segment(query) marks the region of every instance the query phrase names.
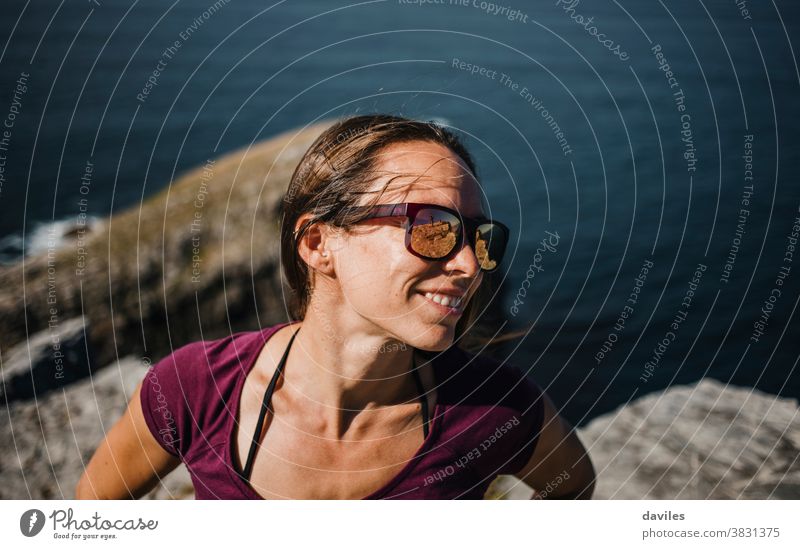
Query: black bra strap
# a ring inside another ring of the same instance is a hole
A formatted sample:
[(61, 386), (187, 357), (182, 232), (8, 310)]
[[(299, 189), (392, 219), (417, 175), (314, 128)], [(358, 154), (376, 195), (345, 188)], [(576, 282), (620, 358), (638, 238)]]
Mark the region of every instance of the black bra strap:
[(253, 460), (262, 431), (266, 412), (270, 405), (271, 397), (277, 381), (283, 369), (290, 349), (294, 339), (300, 329), (299, 327), (292, 336), (267, 388), (264, 395), (261, 409), (246, 463), (243, 473), (244, 478), (249, 480), (253, 464)]

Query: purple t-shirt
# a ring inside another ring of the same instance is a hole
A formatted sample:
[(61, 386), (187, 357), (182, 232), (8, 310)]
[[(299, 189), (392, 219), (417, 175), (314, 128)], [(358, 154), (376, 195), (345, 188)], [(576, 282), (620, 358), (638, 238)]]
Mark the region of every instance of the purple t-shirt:
[[(364, 499), (481, 499), (496, 475), (518, 473), (532, 456), (543, 421), (542, 389), (517, 368), (452, 346), (432, 359), (437, 386), (437, 401), (431, 413), (429, 434), (417, 452), (393, 479)], [(197, 499), (261, 499), (258, 493), (236, 473), (232, 459), (234, 425), (244, 381), (268, 337), (290, 323), (286, 322), (257, 331), (235, 333), (224, 338), (187, 344), (153, 365), (148, 371), (141, 388), (141, 401), (145, 420), (154, 437), (165, 450), (181, 459), (190, 472)]]

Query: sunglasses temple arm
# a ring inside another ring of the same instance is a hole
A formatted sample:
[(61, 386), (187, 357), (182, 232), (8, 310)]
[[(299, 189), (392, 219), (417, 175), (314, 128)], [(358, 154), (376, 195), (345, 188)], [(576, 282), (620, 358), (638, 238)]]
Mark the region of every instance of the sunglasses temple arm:
[(355, 209), (358, 211), (365, 211), (369, 212), (365, 219), (376, 218), (380, 218), (400, 216), (406, 215), (407, 209), (407, 204), (383, 204), (370, 207), (368, 206), (360, 206)]

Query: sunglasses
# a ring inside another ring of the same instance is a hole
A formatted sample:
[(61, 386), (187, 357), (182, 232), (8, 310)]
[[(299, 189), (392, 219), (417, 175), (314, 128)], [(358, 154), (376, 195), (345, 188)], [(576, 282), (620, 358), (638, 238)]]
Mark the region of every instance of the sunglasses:
[(358, 212), (364, 211), (365, 215), (361, 220), (396, 217), (406, 217), (408, 221), (405, 242), (408, 251), (419, 258), (430, 260), (445, 261), (453, 257), (461, 249), (465, 230), (483, 272), (492, 272), (498, 268), (502, 260), (509, 237), (509, 229), (502, 223), (486, 218), (468, 218), (449, 208), (439, 205), (415, 203), (397, 203), (372, 206), (358, 206), (352, 209)]

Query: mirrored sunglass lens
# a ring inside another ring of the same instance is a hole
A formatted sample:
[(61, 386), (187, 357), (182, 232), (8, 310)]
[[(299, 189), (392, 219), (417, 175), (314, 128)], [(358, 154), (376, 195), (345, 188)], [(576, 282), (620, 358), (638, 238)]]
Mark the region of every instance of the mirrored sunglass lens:
[(475, 238), (475, 252), (482, 269), (489, 271), (496, 269), (502, 259), (505, 246), (505, 234), (501, 228), (494, 224), (484, 224), (477, 227)]
[(413, 250), (426, 257), (433, 259), (444, 257), (453, 250), (457, 242), (460, 229), (460, 222), (458, 218), (446, 212), (429, 209), (422, 209), (417, 214), (411, 228), (411, 245)]

